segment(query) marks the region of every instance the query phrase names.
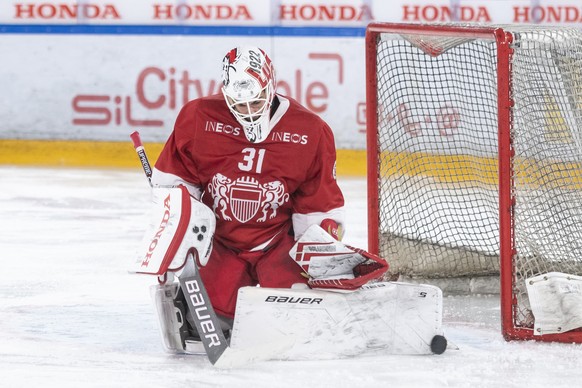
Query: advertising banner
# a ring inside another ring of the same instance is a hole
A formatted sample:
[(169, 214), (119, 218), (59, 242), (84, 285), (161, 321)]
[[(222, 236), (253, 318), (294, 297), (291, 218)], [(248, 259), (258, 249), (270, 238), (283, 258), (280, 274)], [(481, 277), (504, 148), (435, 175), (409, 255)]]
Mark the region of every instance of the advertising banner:
[(220, 92), (221, 59), (228, 50), (238, 45), (250, 44), (262, 47), (272, 57), (277, 73), (279, 92), (294, 98), (328, 122), (334, 131), (338, 149), (365, 150), (365, 59), (364, 44), (365, 26), (372, 21), (419, 23), (469, 22), (474, 23), (530, 23), (578, 26), (582, 24), (582, 1), (502, 0), (363, 0), (359, 1), (331, 0), (290, 1), (250, 0), (193, 1), (185, 0), (69, 0), (13, 1), (0, 2), (0, 132), (0, 139), (21, 139), (126, 141), (128, 133), (139, 129), (145, 141), (164, 142), (181, 107), (188, 100)]

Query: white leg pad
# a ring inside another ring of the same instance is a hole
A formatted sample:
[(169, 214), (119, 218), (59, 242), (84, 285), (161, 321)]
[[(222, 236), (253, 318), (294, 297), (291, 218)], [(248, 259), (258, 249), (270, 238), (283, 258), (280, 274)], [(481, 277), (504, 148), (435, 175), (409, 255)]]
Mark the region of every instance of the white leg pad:
[(185, 349), (182, 341), (181, 330), (185, 329), (185, 318), (183, 312), (175, 305), (174, 301), (179, 289), (179, 283), (169, 283), (169, 284), (150, 286), (150, 292), (155, 306), (155, 310), (158, 317), (159, 327), (162, 339), (162, 343), (166, 351), (172, 353), (183, 353)]
[(336, 292), (319, 290), (277, 289), (246, 287), (239, 290), (236, 312), (231, 342), (232, 349), (265, 345), (288, 344), (285, 350), (276, 355), (272, 359), (291, 360), (330, 359), (354, 356), (359, 354), (380, 352), (384, 354), (432, 354), (430, 343), (436, 335), (442, 335), (442, 291), (435, 286), (390, 282), (369, 284), (353, 292)]

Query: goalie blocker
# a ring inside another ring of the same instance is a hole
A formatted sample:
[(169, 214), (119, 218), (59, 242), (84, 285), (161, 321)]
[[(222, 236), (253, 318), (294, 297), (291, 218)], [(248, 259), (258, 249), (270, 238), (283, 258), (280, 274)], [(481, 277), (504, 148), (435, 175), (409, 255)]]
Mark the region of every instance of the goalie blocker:
[(199, 201), (190, 196), (185, 186), (180, 185), (176, 187), (152, 187), (152, 205), (150, 221), (142, 242), (140, 253), (130, 269), (131, 272), (155, 275), (164, 275), (168, 272), (179, 275), (185, 264), (188, 252), (194, 252), (198, 266), (204, 266), (207, 262), (212, 249), (212, 243), (216, 222), (215, 216), (211, 209)]

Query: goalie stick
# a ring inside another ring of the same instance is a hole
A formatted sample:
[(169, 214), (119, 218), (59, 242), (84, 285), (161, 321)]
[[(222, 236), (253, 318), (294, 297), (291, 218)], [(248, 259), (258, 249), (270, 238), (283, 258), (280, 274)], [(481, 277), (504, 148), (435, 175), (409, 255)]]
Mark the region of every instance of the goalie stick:
[(192, 317), (206, 351), (207, 356), (210, 362), (214, 365), (228, 347), (227, 341), (221, 328), (220, 323), (212, 306), (198, 270), (193, 256), (194, 252), (188, 252), (185, 268), (178, 279), (189, 309), (188, 312)]
[[(215, 311), (211, 304), (196, 264), (194, 254), (198, 253), (194, 250), (190, 250), (187, 255), (186, 263), (178, 279), (189, 308), (189, 313), (201, 338), (209, 361), (215, 366), (221, 368), (229, 368), (244, 365), (251, 362), (270, 358), (281, 351), (293, 345), (285, 343), (278, 346), (268, 346), (250, 347), (242, 349), (231, 349), (226, 339)], [(151, 186), (152, 168), (140, 138), (139, 132), (135, 131), (130, 136), (143, 168), (145, 174)]]
[(142, 167), (150, 185), (152, 185), (151, 181), (152, 173), (151, 165), (147, 156), (145, 152), (145, 148), (144, 148), (138, 131), (134, 131), (130, 136), (132, 140), (135, 150), (140, 160)]

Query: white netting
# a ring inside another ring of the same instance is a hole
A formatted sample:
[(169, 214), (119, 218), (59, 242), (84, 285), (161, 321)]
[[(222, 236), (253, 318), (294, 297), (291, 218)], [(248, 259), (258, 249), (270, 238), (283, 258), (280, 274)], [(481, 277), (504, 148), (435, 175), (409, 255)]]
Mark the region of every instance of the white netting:
[[(380, 255), (389, 258), (392, 272), (411, 277), (495, 276), (499, 271), (499, 233), (497, 72), (497, 47), (493, 40), (460, 38), (443, 36), (387, 33), (377, 43), (378, 152), (379, 222)], [(582, 34), (576, 29), (548, 29), (511, 26), (508, 30), (513, 34), (511, 71), (511, 89), (515, 105), (512, 111), (512, 138), (515, 155), (513, 159), (514, 233), (517, 253), (514, 257), (514, 268), (516, 297), (524, 307), (517, 311), (518, 320), (529, 326), (530, 321), (523, 279), (542, 273), (553, 271), (582, 275)]]

